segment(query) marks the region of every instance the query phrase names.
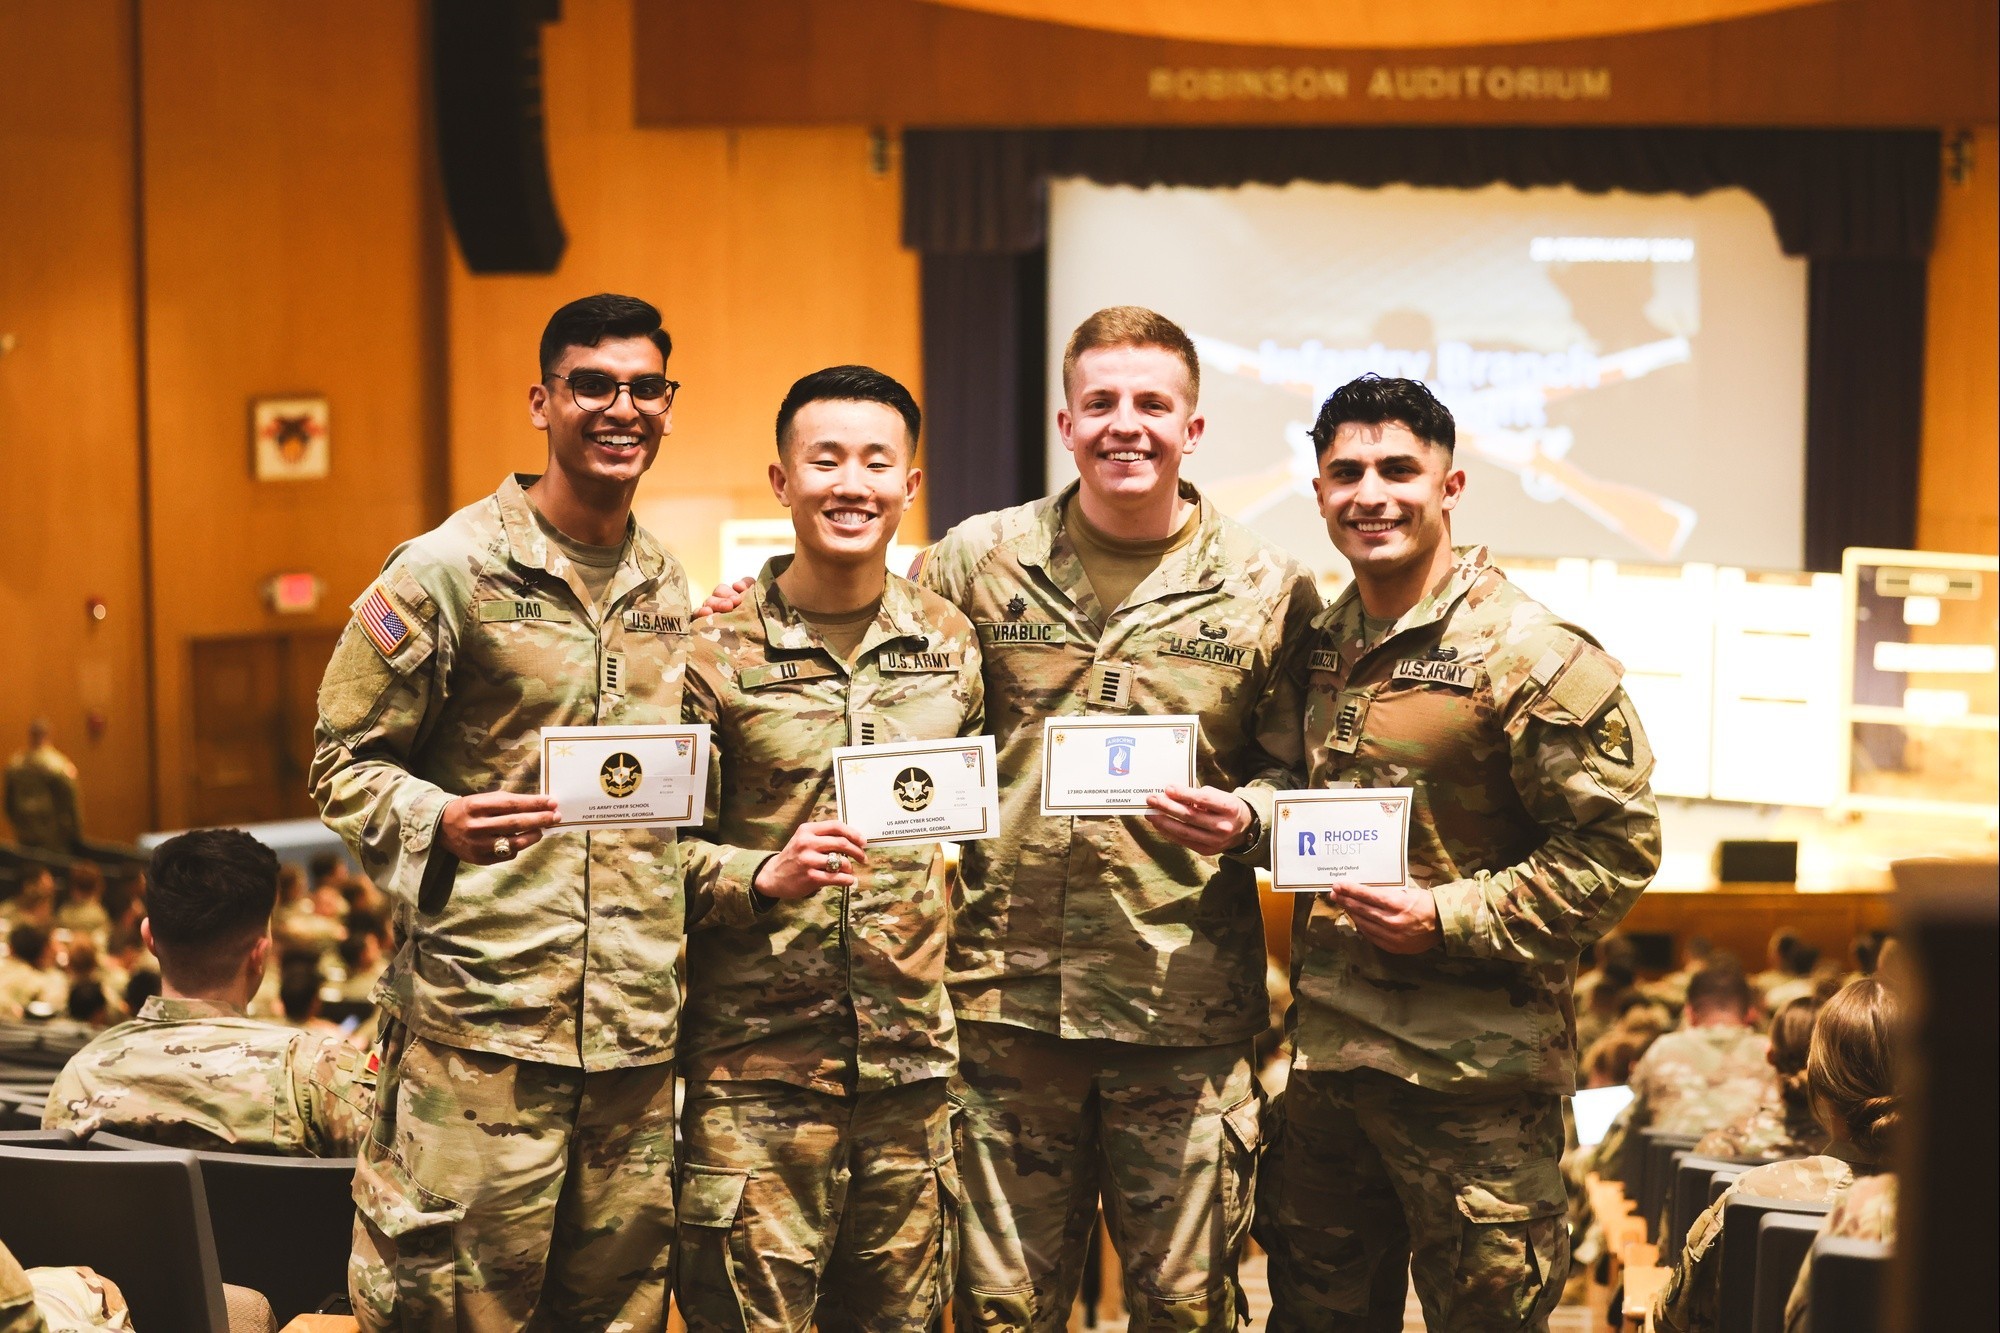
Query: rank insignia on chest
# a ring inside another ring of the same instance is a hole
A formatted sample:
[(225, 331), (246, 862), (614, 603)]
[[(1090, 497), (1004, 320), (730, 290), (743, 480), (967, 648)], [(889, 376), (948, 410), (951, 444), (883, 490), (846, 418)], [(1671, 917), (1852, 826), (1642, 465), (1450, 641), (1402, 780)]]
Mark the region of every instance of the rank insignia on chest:
[(602, 656), (600, 671), (600, 693), (620, 697), (626, 693), (626, 661), (624, 653), (608, 652)]
[(629, 632), (668, 635), (685, 635), (689, 633), (687, 617), (666, 614), (649, 609), (635, 608), (625, 611), (623, 618), (624, 628)]
[(1613, 707), (1599, 723), (1594, 738), (1598, 749), (1609, 758), (1621, 763), (1629, 763), (1632, 757), (1631, 734), (1620, 708)]
[(1450, 688), (1469, 691), (1474, 688), (1477, 678), (1473, 665), (1439, 660), (1417, 660), (1407, 659), (1396, 662), (1392, 671), (1392, 680), (1444, 685)]
[(1241, 670), (1247, 669), (1250, 664), (1251, 651), (1248, 647), (1233, 645), (1218, 637), (1223, 631), (1210, 635), (1210, 627), (1203, 623), (1198, 638), (1171, 634), (1163, 637), (1161, 651), (1165, 655), (1222, 665)]
[(1130, 665), (1110, 663), (1098, 663), (1091, 668), (1084, 693), (1086, 703), (1095, 707), (1123, 709), (1129, 707), (1135, 672)]
[(1010, 600), (1006, 608), (1006, 613), (1010, 620), (1019, 620), (1026, 614), (1027, 604), (1022, 595), (1016, 594)]

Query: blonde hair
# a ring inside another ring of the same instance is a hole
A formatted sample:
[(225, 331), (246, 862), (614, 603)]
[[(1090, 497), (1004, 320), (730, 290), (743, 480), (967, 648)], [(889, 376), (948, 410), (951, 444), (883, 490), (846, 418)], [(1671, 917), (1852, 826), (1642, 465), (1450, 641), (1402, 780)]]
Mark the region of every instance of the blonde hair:
[(1066, 344), (1062, 364), (1063, 383), (1066, 396), (1072, 390), (1078, 359), (1091, 350), (1120, 347), (1149, 347), (1168, 351), (1181, 359), (1187, 371), (1190, 407), (1198, 400), (1200, 384), (1199, 358), (1192, 340), (1179, 325), (1150, 309), (1136, 306), (1116, 306), (1099, 309), (1076, 327)]
[(1807, 1085), (1816, 1115), (1835, 1138), (1846, 1140), (1875, 1160), (1884, 1158), (1900, 1115), (1896, 1085), (1896, 1042), (1899, 1037), (1900, 1006), (1893, 992), (1875, 978), (1862, 978), (1848, 984), (1821, 1007), (1813, 1032), (1807, 1063)]

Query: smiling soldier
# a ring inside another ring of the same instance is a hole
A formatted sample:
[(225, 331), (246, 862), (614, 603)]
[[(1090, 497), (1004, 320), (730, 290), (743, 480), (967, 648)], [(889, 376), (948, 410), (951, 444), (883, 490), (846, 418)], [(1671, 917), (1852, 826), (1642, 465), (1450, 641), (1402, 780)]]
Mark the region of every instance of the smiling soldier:
[(1567, 1268), (1562, 1099), (1575, 1085), (1573, 990), (1576, 955), (1620, 920), (1654, 874), (1660, 853), (1649, 749), (1614, 659), (1513, 586), (1480, 547), (1452, 548), (1450, 519), (1466, 483), (1453, 461), (1454, 420), (1419, 381), (1369, 376), (1331, 394), (1313, 427), (1320, 465), (1314, 488), (1332, 540), (1354, 569), (1353, 585), (1314, 623), (1305, 732), (1310, 785), (1411, 786), (1410, 884), (1386, 889), (1347, 885), (1297, 901), (1292, 943), (1292, 1076), (1278, 1103), (1257, 1204), (1257, 1239), (1269, 1251), (1273, 1333), (1320, 1333), (1401, 1328), (1409, 1273), (1432, 1331), (1545, 1330)]
[[(921, 418), (901, 383), (869, 367), (839, 366), (801, 378), (779, 407), (771, 488), (792, 516), (796, 554), (770, 560), (738, 609), (700, 622), (690, 656), (687, 719), (714, 728), (709, 822), (687, 841), (688, 999), (681, 1044), (687, 1084), (680, 1197), (680, 1307), (691, 1331), (823, 1329), (835, 1333), (934, 1329), (951, 1288), (957, 1199), (946, 1083), (958, 1061), (954, 1017), (944, 989), (948, 911), (943, 851), (936, 842), (868, 850), (862, 834), (838, 821), (831, 752), (835, 747), (966, 736), (981, 731), (983, 690), (977, 641), (968, 619), (943, 599), (886, 570), (886, 552), (922, 476), (913, 465)], [(911, 810), (929, 803), (931, 778), (913, 767), (899, 772), (895, 794)]]
[(663, 1328), (672, 1251), (672, 1081), (682, 923), (679, 855), (672, 829), (553, 833), (554, 802), (537, 792), (540, 730), (546, 726), (679, 723), (688, 611), (682, 568), (630, 515), (633, 496), (669, 429), (676, 384), (664, 376), (671, 344), (652, 305), (603, 294), (558, 309), (541, 337), (540, 380), (527, 391), (530, 421), (548, 436), (548, 467), (539, 477), (519, 476), (396, 551), (356, 607), (323, 679), (311, 786), (325, 822), (352, 847), (366, 873), (397, 901), (407, 936), (377, 995), (385, 1009), (376, 1122), (356, 1179), (357, 1225), (349, 1279), (363, 1328)]
[[(960, 1328), (1056, 1331), (1066, 1326), (1102, 1190), (1135, 1329), (1235, 1328), (1238, 1309), (1237, 1264), (1247, 1231), (1262, 1100), (1253, 1073), (1253, 1040), (1268, 1024), (1264, 941), (1254, 876), (1270, 794), (1301, 761), (1297, 657), (1320, 602), (1309, 572), (1215, 510), (1179, 473), (1202, 437), (1197, 353), (1183, 329), (1151, 310), (1119, 306), (1094, 313), (1070, 336), (1063, 362), (1065, 403), (1056, 421), (1080, 480), (1056, 497), (965, 521), (926, 553), (919, 578), (965, 611), (980, 630), (1001, 785), (1002, 836), (965, 845), (963, 898), (952, 925), (951, 994), (961, 1021), (965, 1251), (957, 1297)], [(1198, 789), (1169, 787), (1147, 818), (1048, 818), (1038, 812), (1043, 719), (1077, 715), (1199, 714)]]

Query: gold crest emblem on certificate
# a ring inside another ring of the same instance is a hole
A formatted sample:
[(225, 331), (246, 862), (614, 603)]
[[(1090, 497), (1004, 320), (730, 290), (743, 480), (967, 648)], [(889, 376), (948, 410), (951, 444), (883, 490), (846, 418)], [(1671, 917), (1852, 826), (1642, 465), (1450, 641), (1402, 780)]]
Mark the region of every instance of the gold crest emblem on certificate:
[(912, 766), (899, 771), (893, 784), (896, 801), (905, 811), (916, 812), (926, 809), (931, 803), (935, 788), (932, 776), (920, 768)]
[(629, 752), (619, 751), (607, 757), (600, 768), (599, 777), (600, 784), (605, 792), (612, 797), (621, 799), (629, 797), (638, 790), (643, 774), (639, 760)]

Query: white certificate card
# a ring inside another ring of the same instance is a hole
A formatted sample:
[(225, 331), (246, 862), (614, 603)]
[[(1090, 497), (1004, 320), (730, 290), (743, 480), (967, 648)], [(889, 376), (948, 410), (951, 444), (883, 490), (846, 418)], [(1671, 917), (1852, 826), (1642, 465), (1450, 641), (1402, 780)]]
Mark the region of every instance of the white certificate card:
[(981, 737), (835, 748), (832, 753), (839, 818), (868, 837), (870, 847), (923, 843), (940, 840), (967, 841), (995, 837), (998, 827), (998, 790), (993, 737)]
[(1190, 715), (1146, 716), (1048, 718), (1044, 723), (1041, 808), (1042, 815), (1111, 816), (1145, 813), (1147, 797), (1172, 785), (1194, 787), (1199, 719)]
[(706, 725), (678, 726), (640, 726), (552, 727), (542, 729), (541, 793), (557, 798), (560, 827), (603, 828), (685, 826), (701, 823), (710, 757), (710, 728)]
[(1406, 884), (1411, 788), (1365, 788), (1343, 787), (1305, 791), (1282, 791), (1274, 796), (1272, 887), (1278, 891), (1318, 892), (1340, 882), (1376, 887)]

